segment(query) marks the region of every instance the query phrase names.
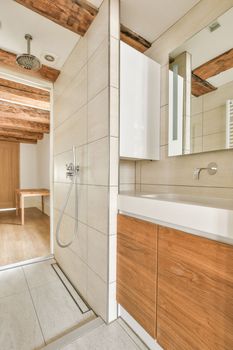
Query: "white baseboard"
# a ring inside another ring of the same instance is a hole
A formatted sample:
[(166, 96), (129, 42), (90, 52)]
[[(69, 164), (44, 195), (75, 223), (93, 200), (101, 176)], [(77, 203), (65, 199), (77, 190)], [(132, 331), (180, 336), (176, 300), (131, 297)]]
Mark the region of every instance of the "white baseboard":
[(138, 336), (146, 345), (150, 350), (163, 350), (160, 346), (156, 341), (156, 340), (152, 338), (136, 320), (120, 305), (119, 306), (119, 315), (129, 326)]

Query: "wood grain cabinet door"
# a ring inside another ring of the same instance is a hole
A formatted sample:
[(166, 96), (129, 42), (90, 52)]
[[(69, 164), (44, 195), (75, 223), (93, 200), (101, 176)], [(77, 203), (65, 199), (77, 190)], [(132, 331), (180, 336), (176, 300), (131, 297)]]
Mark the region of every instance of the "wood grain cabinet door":
[(11, 208), (15, 207), (15, 189), (19, 187), (19, 143), (14, 142), (0, 141), (0, 208)]
[(206, 239), (172, 229), (163, 227), (159, 227), (158, 242), (158, 295), (157, 318), (157, 338), (160, 345), (166, 350), (233, 350), (233, 246), (228, 245)]
[(117, 300), (142, 327), (154, 338), (156, 338), (156, 292), (157, 258), (157, 226), (151, 223), (143, 221), (123, 215), (118, 215), (117, 267)]

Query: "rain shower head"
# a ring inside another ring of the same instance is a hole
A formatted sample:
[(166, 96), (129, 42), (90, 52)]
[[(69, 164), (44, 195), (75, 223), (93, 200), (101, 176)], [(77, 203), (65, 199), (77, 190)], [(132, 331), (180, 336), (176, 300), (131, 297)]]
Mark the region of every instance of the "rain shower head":
[(27, 34), (26, 33), (25, 38), (27, 41), (27, 53), (21, 54), (16, 57), (16, 63), (21, 67), (28, 70), (32, 70), (36, 71), (40, 69), (41, 68), (41, 64), (38, 58), (30, 53), (30, 43), (32, 39), (32, 36), (29, 34)]

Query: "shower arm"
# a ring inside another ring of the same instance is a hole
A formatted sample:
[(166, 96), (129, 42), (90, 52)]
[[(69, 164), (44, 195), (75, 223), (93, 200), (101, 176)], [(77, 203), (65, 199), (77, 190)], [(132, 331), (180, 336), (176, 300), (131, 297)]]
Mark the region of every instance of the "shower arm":
[(31, 43), (30, 45), (32, 38), (33, 37), (29, 34), (27, 34), (26, 33), (25, 38), (27, 41), (27, 53), (30, 54), (31, 54), (31, 50), (30, 47)]

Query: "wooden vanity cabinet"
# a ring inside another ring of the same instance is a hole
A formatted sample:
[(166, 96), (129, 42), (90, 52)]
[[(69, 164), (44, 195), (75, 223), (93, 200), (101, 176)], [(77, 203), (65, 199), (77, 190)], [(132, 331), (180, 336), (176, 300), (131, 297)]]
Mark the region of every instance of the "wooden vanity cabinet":
[(117, 300), (142, 327), (154, 338), (156, 338), (156, 303), (157, 273), (157, 225), (131, 217), (119, 214), (118, 216), (117, 263)]
[(159, 227), (158, 244), (158, 271), (157, 326), (157, 339), (160, 345), (166, 350), (233, 350), (233, 248), (232, 246), (164, 227)]

